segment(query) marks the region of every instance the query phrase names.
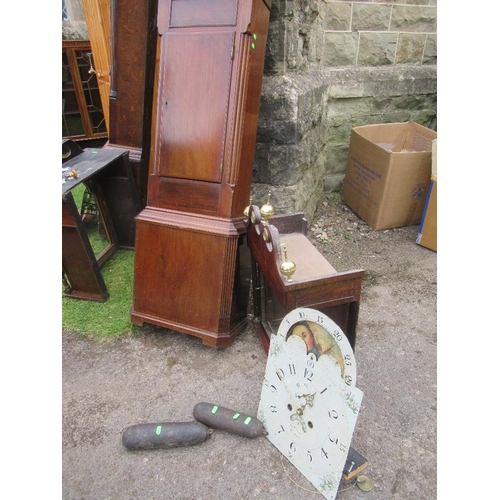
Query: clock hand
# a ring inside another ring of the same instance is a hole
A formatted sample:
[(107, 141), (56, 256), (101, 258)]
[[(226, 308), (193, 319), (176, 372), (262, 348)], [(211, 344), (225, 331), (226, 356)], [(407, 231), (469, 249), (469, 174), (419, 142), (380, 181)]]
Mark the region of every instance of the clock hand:
[(306, 402), (301, 407), (302, 410), (307, 406), (313, 407), (313, 403), (316, 392), (312, 394), (305, 394), (299, 395), (296, 397), (301, 398), (305, 398), (306, 400)]
[(307, 427), (305, 423), (299, 414), (293, 414), (290, 416), (290, 420), (292, 421), (297, 420), (301, 424), (303, 432), (307, 432)]
[(290, 390), (285, 382), (283, 380), (283, 384), (289, 396), (291, 404), (294, 410), (299, 416), (302, 415), (303, 411), (303, 407), (299, 407), (295, 398), (295, 397)]
[(304, 412), (304, 409), (308, 406), (313, 407), (313, 403), (316, 392), (312, 394), (307, 394), (297, 395), (298, 398), (305, 398), (306, 402), (302, 405), (296, 409), (296, 414), (291, 416), (291, 419), (294, 420), (292, 417), (298, 417), (300, 420), (304, 432), (306, 432), (306, 426), (302, 418), (301, 418)]
[(307, 431), (306, 425), (301, 416), (303, 413), (303, 407), (299, 407), (296, 403), (295, 397), (289, 389), (286, 383), (282, 382), (289, 396), (290, 400), (290, 406), (295, 412), (290, 415), (290, 420), (292, 421), (297, 420), (300, 424), (304, 433)]

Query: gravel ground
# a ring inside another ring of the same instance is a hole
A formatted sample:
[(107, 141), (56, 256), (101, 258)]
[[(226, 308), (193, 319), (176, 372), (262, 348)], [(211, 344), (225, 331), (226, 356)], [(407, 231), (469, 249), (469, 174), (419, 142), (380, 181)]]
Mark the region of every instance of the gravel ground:
[[(204, 346), (199, 339), (146, 324), (139, 336), (99, 344), (63, 331), (62, 336), (62, 499), (137, 499), (214, 500), (322, 498), (265, 437), (250, 440), (219, 431), (203, 444), (187, 448), (133, 452), (126, 450), (120, 442), (123, 428), (136, 423), (191, 421), (194, 405), (203, 400), (253, 415), (257, 412), (266, 361), (266, 357), (251, 324), (228, 349), (215, 349)], [(342, 485), (337, 497), (344, 500), (435, 499), (437, 493), (437, 253), (415, 244), (418, 227), (414, 226), (375, 232), (339, 200), (324, 198), (310, 226), (308, 237), (338, 271), (365, 268), (357, 333), (356, 356), (359, 387), (365, 395), (352, 442), (353, 447), (370, 461), (365, 473), (373, 482), (373, 490), (364, 493), (355, 483)]]

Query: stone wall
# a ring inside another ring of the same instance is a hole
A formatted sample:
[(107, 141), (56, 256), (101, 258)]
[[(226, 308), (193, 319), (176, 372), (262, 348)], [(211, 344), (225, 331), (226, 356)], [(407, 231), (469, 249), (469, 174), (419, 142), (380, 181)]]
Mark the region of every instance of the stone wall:
[(265, 203), (269, 189), (272, 203), (277, 213), (303, 212), (310, 221), (323, 194), (342, 190), (352, 127), (369, 124), (414, 121), (437, 131), (437, 13), (436, 0), (348, 1), (317, 0), (273, 0), (271, 14), (252, 188), (253, 204)]

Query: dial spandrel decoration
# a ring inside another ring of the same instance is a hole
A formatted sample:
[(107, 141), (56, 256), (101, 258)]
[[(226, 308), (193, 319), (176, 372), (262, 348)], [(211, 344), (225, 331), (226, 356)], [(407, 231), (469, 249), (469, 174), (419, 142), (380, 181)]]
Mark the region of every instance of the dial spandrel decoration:
[(335, 499), (360, 408), (363, 394), (355, 385), (356, 377), (356, 366), (352, 348), (342, 331), (331, 319), (319, 312), (311, 309), (300, 308), (291, 312), (284, 318), (276, 335), (272, 335), (259, 407), (258, 416), (266, 428), (268, 438), (289, 461), (328, 499)]

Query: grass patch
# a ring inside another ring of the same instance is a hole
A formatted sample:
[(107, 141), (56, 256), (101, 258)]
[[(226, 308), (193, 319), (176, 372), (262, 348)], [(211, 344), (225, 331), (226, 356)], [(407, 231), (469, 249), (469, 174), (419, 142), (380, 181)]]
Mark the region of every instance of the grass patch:
[(118, 250), (104, 266), (101, 271), (109, 293), (109, 299), (103, 303), (92, 301), (75, 299), (63, 296), (62, 301), (62, 325), (63, 329), (100, 341), (138, 333), (139, 329), (130, 322), (130, 311), (133, 300), (133, 278), (134, 250)]

